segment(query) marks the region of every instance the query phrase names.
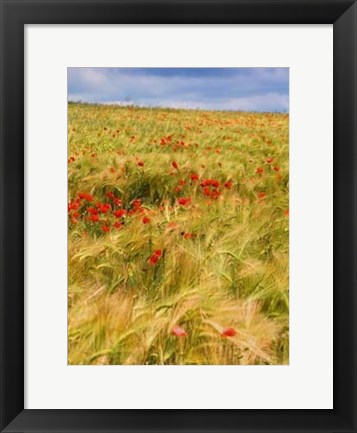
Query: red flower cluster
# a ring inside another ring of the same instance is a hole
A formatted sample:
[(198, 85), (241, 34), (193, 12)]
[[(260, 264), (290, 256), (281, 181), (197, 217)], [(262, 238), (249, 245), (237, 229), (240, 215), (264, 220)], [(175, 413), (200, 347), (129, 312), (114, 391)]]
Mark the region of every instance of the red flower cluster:
[(78, 201), (73, 201), (75, 202), (70, 202), (68, 205), (68, 212), (70, 212), (72, 210), (78, 210), (80, 206), (80, 202)]
[(87, 203), (85, 202), (92, 202), (94, 197), (90, 194), (80, 192), (75, 201), (70, 201), (68, 205), (68, 213), (70, 214), (71, 220), (74, 224), (78, 222), (78, 218), (81, 216), (80, 212), (77, 212), (79, 209)]
[(96, 203), (96, 207), (97, 207), (99, 213), (105, 214), (109, 212), (111, 209), (111, 205), (108, 203)]
[(204, 195), (211, 198), (216, 199), (220, 196), (220, 192), (219, 188), (220, 184), (218, 180), (214, 179), (206, 179), (201, 182), (201, 184), (202, 190)]
[[(68, 211), (72, 223), (78, 223), (78, 218), (82, 217), (83, 221), (87, 220), (93, 223), (101, 223), (100, 229), (105, 233), (109, 232), (112, 224), (116, 228), (122, 228), (124, 224), (118, 221), (113, 223), (111, 216), (112, 215), (117, 218), (123, 218), (128, 212), (124, 209), (118, 209), (118, 207), (122, 206), (122, 200), (115, 196), (114, 192), (108, 191), (105, 194), (111, 203), (105, 202), (97, 202), (91, 206), (87, 205), (94, 200), (93, 196), (87, 193), (79, 193), (75, 201), (70, 201), (68, 205)], [(135, 213), (139, 210), (144, 211), (141, 207), (141, 200), (133, 200), (131, 213)], [(100, 215), (104, 215), (103, 219)]]
[(203, 181), (202, 180), (201, 185), (202, 187), (211, 186), (215, 188), (218, 188), (220, 185), (219, 181), (218, 181), (215, 179), (207, 179)]

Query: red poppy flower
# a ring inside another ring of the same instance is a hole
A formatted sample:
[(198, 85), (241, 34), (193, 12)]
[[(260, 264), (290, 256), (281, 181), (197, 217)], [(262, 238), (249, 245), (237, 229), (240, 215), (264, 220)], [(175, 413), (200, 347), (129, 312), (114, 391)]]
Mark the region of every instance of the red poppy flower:
[(149, 221), (151, 221), (149, 217), (145, 216), (142, 220), (143, 224), (147, 224), (151, 222)]
[(284, 216), (289, 217), (289, 209), (286, 209), (284, 212)]
[(141, 201), (139, 199), (135, 199), (132, 204), (135, 209), (139, 209), (141, 206)]
[(80, 217), (80, 213), (77, 211), (72, 213), (72, 218), (75, 218), (76, 219)]
[(110, 192), (106, 192), (106, 195), (108, 198), (113, 200), (115, 198), (114, 193)]
[(81, 199), (83, 199), (90, 202), (93, 201), (93, 196), (91, 194), (83, 193), (79, 193), (78, 196)]
[(184, 198), (186, 197), (182, 197), (177, 200), (180, 205), (185, 206), (191, 203), (191, 198), (188, 197)]
[(274, 158), (270, 157), (266, 159), (266, 163), (270, 164), (271, 162), (272, 164), (273, 159)]
[(203, 192), (206, 196), (210, 196), (211, 192), (210, 188), (209, 187), (205, 187), (203, 188)]
[(182, 186), (178, 186), (174, 188), (174, 192), (177, 193), (181, 192), (182, 188)]
[(118, 210), (114, 212), (115, 217), (120, 218), (127, 214), (126, 210), (122, 209)]
[(179, 181), (179, 185), (183, 186), (184, 185), (186, 184), (186, 180), (184, 179), (180, 179)]
[(199, 180), (199, 175), (195, 173), (191, 173), (190, 176), (191, 180), (194, 181)]
[(274, 166), (273, 170), (274, 168), (274, 172), (275, 170), (276, 172), (280, 170), (280, 167), (278, 166)]
[(90, 221), (95, 222), (99, 222), (99, 215), (96, 214), (92, 214), (89, 218)]
[(256, 195), (258, 195), (258, 198), (262, 199), (266, 197), (266, 193), (264, 192), (260, 192)]
[(107, 203), (97, 203), (96, 205), (99, 213), (103, 213), (104, 214), (108, 213), (111, 209), (111, 205)]
[(185, 239), (191, 239), (192, 238), (192, 234), (190, 233), (184, 233), (184, 235), (183, 235)]
[(119, 229), (123, 227), (123, 223), (117, 221), (117, 222), (114, 223), (114, 227), (118, 229)]
[(259, 167), (256, 169), (256, 173), (258, 174), (262, 174), (264, 171), (265, 170), (261, 167)]
[(156, 265), (160, 258), (162, 254), (161, 250), (156, 250), (150, 257), (148, 260), (148, 263), (151, 265)]
[(188, 336), (187, 332), (181, 327), (177, 326), (174, 326), (172, 330), (172, 334), (178, 337), (184, 337)]
[(137, 164), (138, 166), (143, 167), (144, 166), (144, 162), (143, 161), (139, 161)]
[(106, 225), (102, 225), (101, 230), (102, 228), (102, 231), (106, 233), (110, 231), (110, 227)]
[(115, 205), (117, 206), (121, 206), (122, 204), (122, 199), (121, 201), (118, 197), (117, 199), (115, 196), (113, 200)]
[(72, 210), (78, 210), (80, 206), (80, 203), (76, 201), (72, 202), (71, 201), (68, 205), (68, 212), (70, 212)]
[(230, 328), (224, 328), (222, 331), (221, 335), (227, 337), (234, 337), (237, 333), (237, 332), (234, 328), (228, 327)]
[(177, 171), (179, 168), (179, 164), (175, 161), (174, 162), (173, 160), (172, 165)]
[(202, 180), (201, 185), (202, 187), (211, 186), (215, 188), (218, 188), (220, 184), (216, 179), (207, 179), (203, 181)]
[(230, 189), (232, 188), (233, 184), (233, 182), (232, 181), (228, 181), (224, 183), (225, 188)]
[(87, 207), (87, 212), (91, 214), (92, 215), (97, 215), (98, 211), (95, 207), (89, 207), (88, 209)]

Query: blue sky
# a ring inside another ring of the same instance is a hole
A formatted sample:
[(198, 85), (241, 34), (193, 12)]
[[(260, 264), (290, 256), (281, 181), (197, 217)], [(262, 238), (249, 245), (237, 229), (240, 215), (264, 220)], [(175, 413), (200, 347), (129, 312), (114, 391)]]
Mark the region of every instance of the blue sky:
[(157, 106), (175, 108), (183, 108), (217, 110), (277, 111), (289, 111), (289, 68), (283, 68), (68, 68), (68, 100), (76, 101), (103, 103), (132, 104), (147, 106)]

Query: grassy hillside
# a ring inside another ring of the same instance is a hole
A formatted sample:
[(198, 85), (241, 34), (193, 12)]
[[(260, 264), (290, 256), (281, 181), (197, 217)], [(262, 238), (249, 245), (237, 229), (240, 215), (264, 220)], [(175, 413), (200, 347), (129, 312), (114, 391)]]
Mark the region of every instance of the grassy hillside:
[(289, 263), (288, 250), (289, 228), (288, 213), (288, 114), (271, 114), (152, 109), (76, 104), (68, 104), (68, 260), (69, 270), (68, 293), (68, 314), (69, 364), (288, 364), (288, 323), (289, 319), (288, 270)]

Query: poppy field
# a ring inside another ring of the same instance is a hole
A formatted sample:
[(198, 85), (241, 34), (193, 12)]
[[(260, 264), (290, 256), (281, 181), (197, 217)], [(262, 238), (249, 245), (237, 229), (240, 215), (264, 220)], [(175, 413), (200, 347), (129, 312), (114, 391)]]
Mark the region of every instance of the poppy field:
[(68, 103), (68, 364), (76, 365), (281, 365), (289, 362), (289, 114), (163, 109)]

